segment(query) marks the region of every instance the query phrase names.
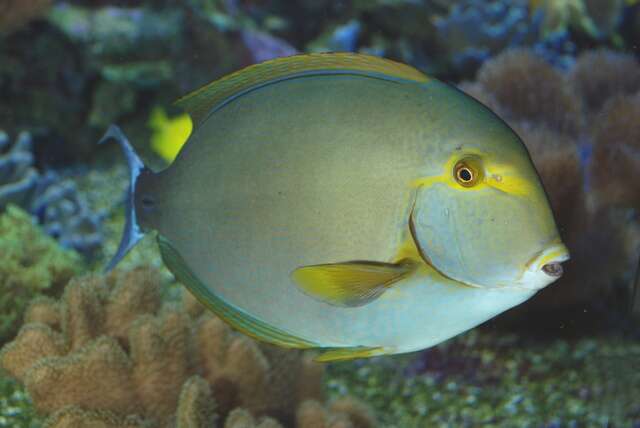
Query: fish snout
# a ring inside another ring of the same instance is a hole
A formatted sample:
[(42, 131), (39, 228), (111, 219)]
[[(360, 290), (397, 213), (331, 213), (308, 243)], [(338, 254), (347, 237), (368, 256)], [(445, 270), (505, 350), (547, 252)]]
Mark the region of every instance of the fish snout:
[(561, 262), (556, 261), (556, 262), (547, 263), (542, 267), (542, 271), (546, 274), (552, 277), (556, 277), (558, 278), (562, 276), (563, 272), (563, 268)]
[(527, 289), (539, 289), (543, 288), (561, 277), (564, 271), (562, 263), (569, 260), (570, 256), (568, 250), (564, 244), (558, 243), (551, 246), (539, 253), (534, 257), (527, 264), (525, 271), (520, 282), (520, 286)]

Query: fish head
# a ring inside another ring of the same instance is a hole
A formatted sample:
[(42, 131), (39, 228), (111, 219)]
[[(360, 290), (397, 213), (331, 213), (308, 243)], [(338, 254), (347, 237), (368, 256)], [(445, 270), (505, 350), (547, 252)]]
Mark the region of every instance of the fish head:
[(410, 226), (415, 241), (426, 261), (447, 277), (472, 286), (496, 288), (500, 287), (536, 290), (547, 286), (562, 275), (562, 262), (568, 260), (569, 254), (559, 235), (547, 196), (525, 146), (516, 134), (488, 109), (474, 101), (476, 112), (460, 119), (459, 125), (441, 136), (437, 151), (428, 157), (429, 173), (414, 182), (416, 194), (410, 218)]

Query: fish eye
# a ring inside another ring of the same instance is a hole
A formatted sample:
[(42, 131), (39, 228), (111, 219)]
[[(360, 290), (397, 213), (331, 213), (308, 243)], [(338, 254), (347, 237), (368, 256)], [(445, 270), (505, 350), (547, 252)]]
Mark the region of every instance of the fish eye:
[(141, 199), (143, 209), (149, 211), (153, 210), (155, 206), (155, 202), (154, 198), (148, 195), (143, 195)]
[(456, 163), (454, 170), (454, 177), (457, 183), (464, 187), (471, 187), (478, 183), (480, 174), (480, 169), (475, 165), (473, 160), (469, 159), (463, 159)]

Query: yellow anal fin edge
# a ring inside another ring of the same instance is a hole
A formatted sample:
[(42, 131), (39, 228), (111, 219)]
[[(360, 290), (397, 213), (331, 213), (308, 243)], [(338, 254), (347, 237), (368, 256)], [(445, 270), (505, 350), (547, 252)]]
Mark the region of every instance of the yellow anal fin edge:
[(368, 261), (353, 261), (340, 263), (306, 266), (295, 269), (291, 274), (292, 279), (303, 292), (316, 299), (337, 307), (356, 307), (365, 305), (378, 298), (394, 283), (405, 277), (415, 269), (415, 263), (407, 259), (394, 264)]
[(233, 96), (243, 93), (253, 88), (271, 82), (308, 74), (354, 74), (386, 76), (391, 79), (397, 79), (421, 83), (429, 81), (428, 77), (413, 67), (386, 59), (370, 55), (351, 53), (312, 53), (274, 59), (247, 67), (212, 82), (179, 99), (175, 104), (190, 113), (194, 123), (194, 128), (198, 128), (214, 108)]
[(317, 362), (329, 362), (344, 361), (362, 358), (368, 358), (391, 353), (386, 348), (380, 347), (347, 347), (343, 348), (329, 348), (313, 359)]
[(167, 238), (158, 233), (157, 239), (163, 261), (167, 267), (175, 276), (177, 280), (187, 287), (190, 291), (202, 304), (235, 329), (248, 336), (257, 340), (274, 344), (282, 347), (304, 349), (321, 347), (319, 344), (293, 335), (287, 332), (272, 326), (254, 317), (241, 309), (234, 306), (210, 291), (206, 285), (201, 282), (189, 268), (182, 257)]

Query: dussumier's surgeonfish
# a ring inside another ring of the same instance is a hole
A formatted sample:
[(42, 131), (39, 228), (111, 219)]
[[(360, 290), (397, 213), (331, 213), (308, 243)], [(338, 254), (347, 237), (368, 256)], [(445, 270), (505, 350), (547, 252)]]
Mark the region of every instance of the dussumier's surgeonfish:
[(126, 229), (118, 252), (108, 267), (113, 267), (146, 231), (155, 230), (165, 265), (208, 308), (238, 330), (254, 338), (285, 347), (322, 349), (317, 360), (326, 361), (408, 352), (435, 345), (521, 303), (558, 278), (569, 255), (559, 235), (547, 198), (527, 150), (516, 134), (487, 107), (449, 85), (428, 77), (414, 68), (382, 58), (350, 53), (289, 56), (252, 66), (217, 80), (178, 101), (194, 121), (194, 130), (172, 165), (158, 173), (146, 169), (117, 127), (111, 127), (103, 140), (114, 139), (122, 145), (132, 171)]

